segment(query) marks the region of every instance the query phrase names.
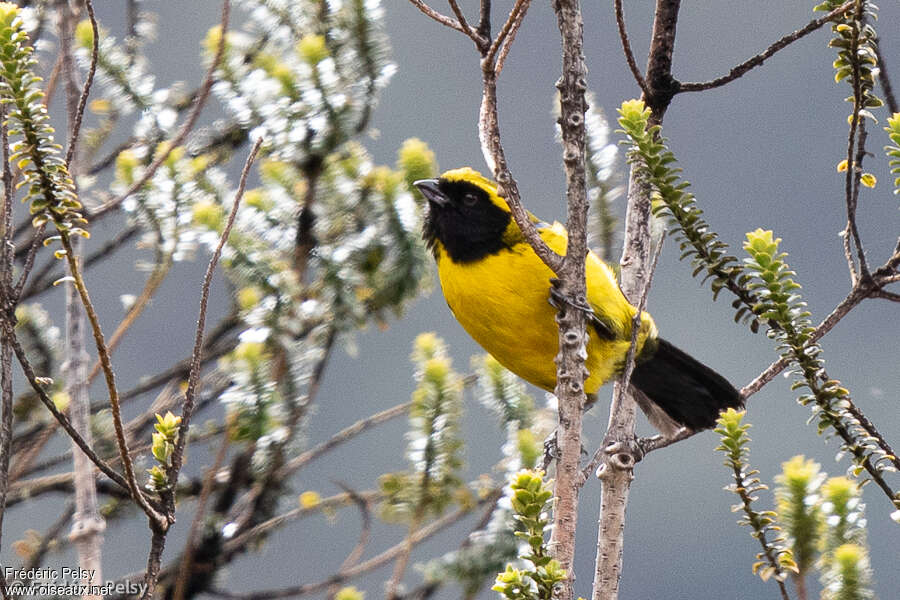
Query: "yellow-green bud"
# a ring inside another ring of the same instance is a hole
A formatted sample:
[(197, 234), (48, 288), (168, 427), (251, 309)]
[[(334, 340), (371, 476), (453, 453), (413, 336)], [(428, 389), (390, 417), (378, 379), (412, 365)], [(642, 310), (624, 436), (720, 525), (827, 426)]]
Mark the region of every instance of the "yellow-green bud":
[(334, 596), (334, 600), (364, 600), (365, 593), (359, 590), (354, 586), (348, 586), (340, 589)]
[(797, 455), (782, 464), (783, 472), (781, 476), (776, 477), (777, 480), (786, 485), (793, 487), (805, 487), (811, 484), (820, 471), (819, 465), (812, 459), (807, 460), (803, 455)]
[(85, 19), (78, 23), (75, 30), (75, 39), (78, 45), (88, 49), (92, 48), (94, 41), (93, 29), (90, 20)]
[(425, 142), (417, 138), (409, 138), (403, 142), (398, 152), (397, 167), (403, 171), (407, 182), (433, 177), (437, 172), (437, 164), (434, 152), (428, 146)]
[(446, 380), (450, 373), (450, 360), (445, 358), (432, 358), (427, 360), (424, 366), (424, 377), (428, 380), (437, 383), (441, 383)]
[(155, 431), (152, 435), (152, 443), (151, 450), (154, 457), (161, 464), (167, 465), (172, 452), (174, 450), (173, 445), (169, 442), (164, 434)]
[[(215, 55), (218, 49), (219, 44), (222, 37), (222, 29), (220, 25), (215, 25), (209, 29), (202, 43), (203, 48), (209, 55)], [(226, 34), (226, 50), (227, 48), (228, 40)]]
[(6, 27), (10, 27), (15, 19), (19, 16), (20, 9), (16, 4), (9, 2), (0, 2), (0, 25)]
[(394, 196), (398, 187), (403, 180), (402, 175), (385, 166), (374, 167), (368, 175), (365, 182), (368, 187), (373, 188), (385, 196), (390, 197)]
[(255, 208), (264, 211), (268, 209), (269, 205), (265, 191), (261, 187), (246, 191), (243, 198), (244, 204)]
[(55, 407), (61, 412), (65, 412), (70, 404), (70, 397), (67, 392), (63, 391), (59, 391), (52, 394), (51, 399)]
[(262, 298), (262, 295), (258, 288), (252, 286), (248, 286), (239, 290), (237, 294), (237, 301), (238, 305), (241, 310), (248, 310), (256, 306)]
[(855, 568), (864, 556), (864, 551), (858, 544), (848, 543), (842, 545), (835, 549), (834, 554), (834, 558), (841, 566), (842, 570), (849, 570)]
[(219, 205), (211, 201), (204, 200), (196, 203), (193, 207), (193, 219), (194, 223), (206, 226), (210, 229), (217, 231), (221, 228), (224, 214), (224, 209)]
[(312, 491), (305, 491), (299, 495), (299, 507), (306, 509), (310, 509), (316, 507), (321, 501), (321, 496), (318, 492)]
[(241, 343), (234, 349), (234, 356), (239, 360), (246, 361), (249, 365), (254, 366), (261, 362), (265, 355), (265, 345), (261, 342), (256, 342), (246, 341)]
[(297, 51), (300, 57), (311, 66), (314, 66), (329, 56), (329, 51), (326, 44), (326, 40), (323, 35), (311, 34), (303, 36), (296, 46)]
[(164, 417), (158, 414), (155, 415), (157, 422), (154, 426), (155, 430), (171, 441), (174, 441), (177, 437), (177, 432), (183, 417), (174, 415), (171, 411), (167, 411)]
[(125, 184), (130, 186), (135, 180), (135, 170), (140, 163), (136, 155), (132, 150), (127, 149), (122, 151), (117, 155), (115, 165), (117, 178)]

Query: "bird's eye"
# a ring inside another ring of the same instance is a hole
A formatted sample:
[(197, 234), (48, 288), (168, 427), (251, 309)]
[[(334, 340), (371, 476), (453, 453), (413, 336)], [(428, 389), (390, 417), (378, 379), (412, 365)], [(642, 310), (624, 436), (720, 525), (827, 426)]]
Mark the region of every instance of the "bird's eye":
[(478, 201), (476, 194), (468, 193), (463, 196), (463, 202), (465, 206), (470, 207), (474, 206)]

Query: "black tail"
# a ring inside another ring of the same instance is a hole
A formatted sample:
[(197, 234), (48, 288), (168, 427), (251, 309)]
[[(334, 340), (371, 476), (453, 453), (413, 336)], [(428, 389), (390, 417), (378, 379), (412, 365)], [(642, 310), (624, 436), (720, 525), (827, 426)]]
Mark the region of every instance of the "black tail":
[(656, 351), (652, 357), (636, 366), (630, 382), (679, 425), (695, 430), (713, 428), (720, 411), (730, 407), (737, 408), (743, 406), (743, 402), (737, 390), (722, 376), (664, 340), (659, 339)]

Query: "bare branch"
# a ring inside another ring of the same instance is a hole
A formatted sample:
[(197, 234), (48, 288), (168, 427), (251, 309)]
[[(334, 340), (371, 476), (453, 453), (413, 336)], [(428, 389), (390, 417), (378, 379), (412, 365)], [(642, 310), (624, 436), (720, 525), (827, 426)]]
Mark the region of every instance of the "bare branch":
[[(207, 305), (212, 276), (234, 223), (250, 170), (264, 140), (260, 137), (254, 145), (245, 163), (229, 216), (209, 263), (202, 283), (200, 307), (188, 381), (182, 412), (182, 419), (167, 474), (170, 481), (175, 482), (183, 462), (183, 454), (194, 406), (195, 396), (200, 370)], [(174, 511), (174, 498), (170, 498), (169, 510)]]
[(879, 69), (878, 74), (879, 82), (889, 110), (892, 113), (900, 112), (900, 108), (894, 95), (892, 85), (888, 74), (887, 67), (880, 49), (880, 44), (875, 44), (876, 59), (878, 64)]
[(813, 20), (805, 26), (783, 37), (772, 44), (763, 51), (731, 69), (727, 75), (705, 82), (684, 82), (679, 84), (678, 92), (690, 92), (703, 91), (722, 86), (741, 77), (755, 67), (762, 65), (764, 61), (792, 43), (817, 30), (827, 23), (836, 19), (852, 8), (856, 4), (856, 0), (850, 0), (842, 5), (823, 16)]
[(488, 43), (487, 39), (480, 36), (477, 31), (473, 30), (466, 19), (456, 0), (448, 0), (450, 6), (457, 18), (461, 28), (464, 33), (473, 40), (477, 48), (481, 48)]
[(11, 344), (18, 361), (29, 383), (42, 402), (71, 438), (77, 443), (79, 447), (105, 475), (125, 489), (130, 489), (126, 480), (97, 455), (94, 451), (74, 429), (65, 415), (59, 411), (39, 382), (23, 349), (16, 336), (12, 324), (5, 318), (1, 318), (0, 322), (5, 334), (7, 342)]
[[(621, 379), (614, 386), (608, 429), (604, 442), (605, 460), (598, 475), (602, 480), (600, 518), (592, 596), (593, 600), (615, 600), (618, 596), (623, 554), (625, 517), (634, 465), (641, 452), (634, 434), (636, 403)], [(651, 237), (650, 230), (651, 207), (649, 186), (642, 179), (636, 166), (632, 164), (627, 200), (625, 244), (621, 261), (621, 288), (631, 303), (645, 295), (655, 265), (650, 256)], [(677, 87), (671, 71), (680, 0), (657, 0), (650, 49), (646, 68), (644, 98), (651, 111), (650, 125), (660, 125)]]
[(357, 543), (341, 564), (339, 571), (343, 571), (353, 566), (361, 557), (369, 540), (371, 529), (372, 518), (370, 506), (370, 501), (343, 483), (336, 482), (350, 497), (359, 509), (362, 521), (360, 535)]
[[(239, 534), (226, 542), (223, 552), (227, 556), (233, 555), (249, 543), (293, 520), (304, 518), (322, 511), (348, 505), (355, 502), (351, 494), (346, 492), (323, 499), (313, 507), (298, 507), (269, 519)], [(378, 502), (382, 496), (381, 492), (375, 491), (365, 491), (354, 494), (368, 502)]]
[[(483, 59), (486, 63), (493, 66), (495, 72), (498, 76), (502, 68), (502, 64), (514, 39), (518, 29), (530, 4), (530, 0), (517, 0), (510, 12), (508, 17), (496, 38), (491, 44)], [(499, 59), (495, 62), (499, 52), (503, 59)]]
[[(319, 582), (275, 590), (266, 590), (254, 592), (247, 594), (219, 594), (226, 598), (237, 600), (265, 600), (281, 598), (294, 598), (316, 593), (378, 568), (392, 561), (404, 551), (406, 544), (405, 540), (371, 558)], [(419, 544), (461, 520), (471, 513), (471, 509), (463, 508), (455, 512), (445, 516), (418, 530), (412, 537), (413, 544)], [(497, 490), (486, 498), (479, 501), (478, 506), (495, 502), (501, 491)]]
[[(55, 258), (50, 258), (41, 268), (35, 271), (28, 287), (15, 296), (17, 300), (22, 301), (44, 292), (53, 287), (53, 282), (63, 277), (65, 272), (60, 271), (50, 274), (58, 262)], [(137, 225), (132, 225), (117, 232), (115, 236), (108, 240), (99, 248), (84, 258), (83, 269), (87, 270), (97, 263), (111, 255), (141, 232), (141, 227)], [(39, 247), (42, 229), (36, 230), (34, 244), (35, 250)], [(24, 270), (17, 286), (25, 283), (25, 274), (32, 269)], [(30, 260), (33, 264), (34, 255), (30, 254)], [(29, 263), (26, 259), (26, 268)]]
[(408, 0), (423, 13), (434, 20), (441, 24), (456, 30), (468, 36), (469, 36), (469, 32), (461, 25), (461, 23), (435, 10), (429, 6), (422, 0)]
[(491, 0), (481, 0), (480, 5), (480, 13), (478, 29), (478, 33), (485, 39), (489, 40), (491, 37)]
[(195, 548), (199, 532), (205, 516), (207, 502), (215, 483), (216, 474), (220, 469), (226, 455), (229, 444), (229, 436), (227, 430), (223, 436), (213, 463), (203, 480), (202, 488), (196, 503), (195, 511), (185, 543), (180, 566), (174, 588), (173, 600), (184, 600), (193, 564)]
[(406, 413), (410, 406), (411, 402), (406, 402), (376, 413), (349, 426), (336, 433), (329, 439), (293, 458), (282, 467), (276, 477), (283, 479), (300, 469), (313, 460), (321, 456), (370, 428), (402, 415)]
[(495, 71), (498, 75), (502, 71), (505, 61), (530, 4), (530, 0), (517, 2), (515, 6), (508, 22), (510, 26), (505, 43), (501, 46), (496, 60)]
[(92, 41), (91, 60), (87, 75), (74, 117), (74, 121), (71, 127), (68, 143), (68, 148), (66, 156), (66, 165), (70, 166), (75, 154), (79, 135), (86, 105), (90, 92), (96, 70), (98, 59), (99, 31), (91, 0), (84, 0), (92, 30)]
[(645, 96), (649, 94), (645, 80), (637, 65), (630, 43), (625, 22), (623, 4), (622, 0), (615, 0), (614, 7), (618, 31), (621, 43), (629, 69), (630, 69), (635, 80)]

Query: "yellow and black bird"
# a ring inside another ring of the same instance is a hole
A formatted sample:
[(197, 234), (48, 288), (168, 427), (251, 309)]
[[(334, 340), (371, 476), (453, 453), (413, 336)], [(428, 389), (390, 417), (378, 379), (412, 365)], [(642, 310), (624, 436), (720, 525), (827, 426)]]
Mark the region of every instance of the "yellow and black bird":
[[(550, 299), (552, 271), (536, 255), (512, 217), (506, 201), (500, 197), (495, 183), (468, 167), (447, 171), (439, 178), (414, 182), (430, 204), (424, 227), (424, 237), (437, 262), (442, 291), (452, 313), (471, 337), (508, 369), (538, 387), (552, 392), (556, 381), (555, 355), (558, 351), (558, 332)], [(638, 336), (636, 365), (631, 381), (640, 405), (653, 425), (669, 436), (682, 427), (699, 430), (713, 427), (720, 410), (743, 404), (738, 392), (725, 378), (657, 336), (657, 327), (649, 314), (643, 312)], [(587, 300), (593, 312), (590, 319), (586, 366), (589, 372), (584, 390), (593, 395), (603, 384), (621, 372), (630, 343), (635, 308), (625, 298), (610, 267), (591, 252), (586, 259)], [(530, 216), (546, 244), (557, 253), (565, 254), (568, 234), (561, 224), (545, 224)]]

